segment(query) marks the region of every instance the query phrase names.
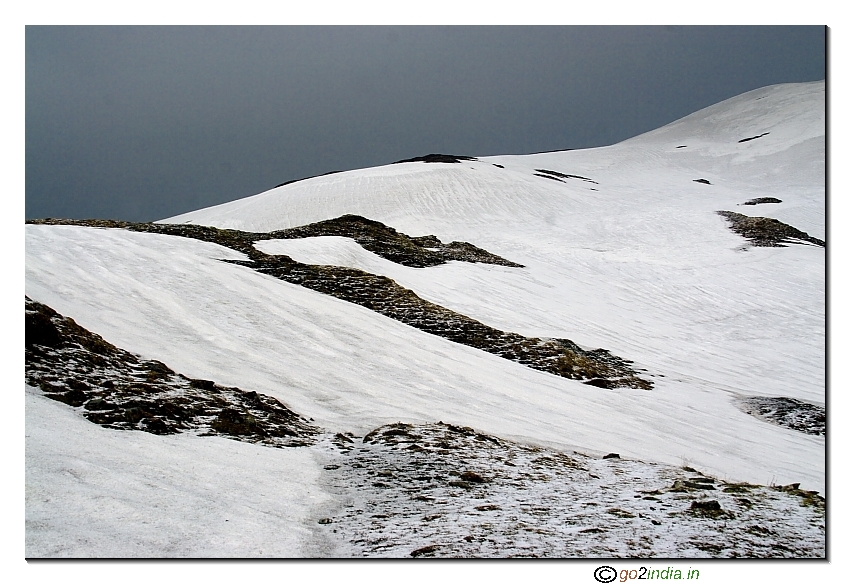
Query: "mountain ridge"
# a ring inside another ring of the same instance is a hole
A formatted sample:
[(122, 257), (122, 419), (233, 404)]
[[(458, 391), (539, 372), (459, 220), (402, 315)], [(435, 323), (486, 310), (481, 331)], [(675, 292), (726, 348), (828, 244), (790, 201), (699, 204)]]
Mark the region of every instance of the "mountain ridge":
[[(247, 496), (255, 508), (276, 508), (278, 523), (215, 501), (215, 494), (188, 483), (220, 474), (221, 500), (232, 500), (243, 483), (216, 464), (219, 455), (247, 454), (256, 444), (217, 444), (223, 439), (173, 435), (109, 437), (76, 410), (27, 388), (27, 474), (34, 493), (27, 498), (28, 555), (127, 554), (121, 542), (141, 535), (146, 554), (166, 554), (135, 520), (108, 545), (100, 535), (114, 528), (100, 523), (88, 544), (72, 514), (92, 515), (91, 497), (117, 495), (97, 467), (102, 444), (114, 444), (108, 470), (138, 485), (149, 479), (178, 487), (169, 505), (204, 499), (216, 517), (237, 516), (242, 534), (284, 527), (294, 533), (279, 544), (257, 534), (257, 548), (213, 546), (223, 556), (249, 556), (264, 545), (279, 556), (387, 554), (406, 556), (505, 556), (525, 553), (514, 542), (526, 540), (533, 556), (577, 556), (588, 551), (553, 543), (584, 530), (610, 556), (733, 556), (735, 544), (747, 545), (749, 556), (822, 556), (823, 503), (811, 493), (825, 488), (825, 256), (825, 111), (823, 82), (768, 87), (733, 98), (641, 136), (605, 148), (472, 159), (451, 163), (407, 163), (337, 173), (289, 184), (255, 196), (132, 228), (121, 222), (30, 221), (26, 228), (26, 295), (143, 360), (161, 362), (184, 375), (271, 398), (327, 432), (313, 445), (290, 452), (256, 454), (263, 463), (238, 462), (258, 479)], [(524, 339), (568, 339), (578, 350), (604, 346), (654, 386), (652, 391), (609, 390), (521, 365), (522, 355), (513, 360), (449, 340), (454, 323), (434, 335), (350, 301), (354, 273), (407, 290), (421, 301)], [(616, 485), (616, 459), (647, 484), (638, 509), (611, 498), (604, 516), (623, 522), (607, 536), (598, 513), (577, 513), (576, 524), (556, 526), (551, 517), (585, 502), (587, 472), (576, 474), (570, 464), (606, 468), (605, 486)], [(532, 465), (548, 464), (533, 492), (548, 480), (567, 479), (551, 512), (522, 506), (511, 465), (490, 476), (479, 460), (498, 451)], [(204, 555), (204, 539), (146, 506), (142, 488), (128, 505), (186, 543), (178, 553)], [(735, 232), (720, 211), (775, 230), (782, 237), (815, 244), (763, 247), (750, 231)], [(178, 442), (204, 460), (185, 482), (173, 472)], [(274, 463), (302, 481), (277, 503), (263, 498), (276, 490), (268, 478), (279, 475)], [(134, 469), (129, 452), (136, 446), (160, 452), (162, 475), (152, 462)], [(322, 291), (286, 279), (293, 272), (323, 273)], [(712, 525), (721, 516), (742, 521), (735, 537), (719, 535)], [(759, 492), (771, 510), (757, 516), (746, 506), (747, 492)], [(176, 515), (201, 523), (219, 540), (229, 540), (220, 527), (181, 509)], [(416, 545), (405, 537), (418, 523), (432, 540)], [(656, 541), (644, 550), (614, 543), (642, 537)], [(400, 468), (445, 459), (423, 475)], [(747, 531), (751, 519), (770, 523), (768, 535)], [(452, 435), (470, 447), (456, 451), (440, 446)], [(669, 525), (651, 497), (672, 504)], [(512, 521), (541, 531), (533, 536), (513, 531)], [(780, 519), (791, 508), (801, 508), (792, 526)], [(467, 535), (448, 527), (452, 516), (470, 529)], [(793, 531), (808, 542), (798, 548), (786, 542)], [(674, 534), (688, 533), (685, 547), (671, 544)], [(169, 236), (182, 231), (205, 234), (201, 239)], [(491, 512), (498, 529), (481, 531)], [(55, 533), (77, 542), (57, 547)], [(68, 429), (41, 422), (60, 417)], [(73, 466), (76, 483), (61, 469)]]

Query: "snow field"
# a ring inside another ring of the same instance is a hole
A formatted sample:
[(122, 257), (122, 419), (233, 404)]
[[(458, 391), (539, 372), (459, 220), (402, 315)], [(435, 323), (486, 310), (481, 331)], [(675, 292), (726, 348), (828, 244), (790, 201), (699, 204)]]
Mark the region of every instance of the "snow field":
[(39, 389), (26, 387), (26, 557), (85, 557), (108, 558), (145, 557), (291, 557), (320, 552), (325, 544), (315, 530), (315, 514), (330, 497), (317, 483), (321, 470), (308, 448), (275, 449), (226, 439), (205, 439), (186, 434), (160, 436), (138, 431), (114, 431), (91, 423), (67, 406), (44, 397)]
[(445, 421), (465, 425), (499, 436), (602, 453), (612, 451), (639, 459), (691, 465), (721, 478), (766, 483), (802, 482), (804, 488), (822, 490), (823, 470), (811, 461), (823, 456), (823, 438), (805, 435), (755, 420), (735, 408), (729, 395), (698, 379), (655, 378), (654, 391), (603, 390), (527, 368), (486, 353), (427, 334), (354, 305), (218, 260), (223, 252), (215, 245), (173, 237), (116, 230), (28, 225), (27, 293), (120, 347), (163, 362), (182, 374), (268, 394), (329, 430), (360, 434), (384, 423)]
[[(406, 268), (373, 255), (346, 238), (332, 237), (258, 242), (258, 249), (308, 263), (341, 265), (386, 275), (426, 299), (501, 329), (529, 336), (569, 338), (586, 348), (603, 348), (635, 362), (655, 384), (653, 391), (605, 390), (538, 371), (420, 331), (362, 308), (221, 260), (243, 258), (240, 253), (196, 240), (108, 229), (27, 225), (26, 230), (26, 293), (121, 348), (161, 361), (179, 373), (270, 395), (329, 431), (361, 435), (386, 423), (452, 423), (523, 443), (600, 456), (611, 451), (634, 460), (692, 467), (722, 480), (790, 484), (824, 492), (826, 439), (767, 424), (738, 410), (734, 400), (741, 395), (781, 396), (825, 404), (825, 252), (817, 247), (753, 248), (731, 231), (717, 210), (772, 217), (825, 239), (825, 127), (824, 82), (763, 88), (720, 103), (647, 134), (604, 148), (520, 156), (495, 156), (458, 164), (404, 163), (319, 177), (165, 220), (261, 232), (294, 227), (351, 213), (377, 220), (411, 236), (434, 234), (444, 242), (463, 240), (526, 266), (521, 269), (455, 262), (426, 269)], [(279, 450), (221, 439), (111, 431), (89, 423), (69, 408), (27, 388), (27, 547), (44, 556), (249, 556), (323, 556), (341, 552), (315, 521), (341, 504), (322, 475), (320, 456), (306, 448)], [(534, 175), (539, 168), (589, 178), (555, 180)], [(750, 198), (777, 196), (783, 203), (740, 207)]]

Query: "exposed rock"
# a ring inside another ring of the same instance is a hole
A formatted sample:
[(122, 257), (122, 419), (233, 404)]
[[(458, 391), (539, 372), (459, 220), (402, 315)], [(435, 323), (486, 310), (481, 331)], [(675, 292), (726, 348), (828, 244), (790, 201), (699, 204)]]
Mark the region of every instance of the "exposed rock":
[(753, 396), (738, 398), (738, 405), (745, 412), (767, 422), (812, 435), (825, 435), (826, 412), (824, 407), (804, 402), (789, 397), (767, 397)]
[(41, 322), (41, 328), (47, 330), (45, 322), (49, 322), (55, 333), (31, 337), (25, 349), (25, 374), (27, 383), (43, 390), (49, 398), (83, 409), (83, 416), (95, 423), (112, 429), (137, 430), (163, 435), (188, 431), (203, 435), (217, 435), (277, 447), (300, 446), (313, 443), (319, 429), (271, 397), (230, 387), (220, 387), (211, 381), (189, 378), (176, 373), (160, 362), (142, 359), (109, 343), (43, 304), (25, 298), (27, 321)]
[[(331, 520), (345, 552), (353, 556), (384, 557), (426, 556), (442, 557), (690, 557), (823, 557), (825, 553), (823, 498), (799, 489), (799, 483), (776, 488), (729, 483), (671, 466), (624, 459), (616, 461), (517, 443), (456, 425), (395, 423), (374, 429), (354, 449), (340, 449), (332, 442), (319, 442), (315, 447), (338, 469), (323, 474), (327, 487), (345, 497), (338, 513)], [(710, 481), (720, 488), (710, 492), (700, 488), (676, 488), (676, 484), (706, 485)]]
[(755, 198), (742, 203), (744, 205), (752, 205), (772, 203), (782, 203), (782, 200), (772, 197), (758, 197), (760, 198)]
[(439, 545), (431, 545), (423, 547), (418, 549), (411, 551), (410, 556), (415, 558), (420, 556), (432, 554), (439, 549)]
[(729, 211), (717, 211), (717, 213), (727, 219), (733, 231), (749, 240), (754, 246), (773, 247), (784, 247), (788, 244), (797, 244), (810, 243), (818, 246), (825, 247), (825, 242), (773, 218), (761, 217), (753, 217)]
[(802, 499), (800, 503), (804, 506), (810, 506), (825, 512), (825, 498), (819, 495), (819, 493), (815, 491), (803, 490), (799, 488), (800, 483), (795, 483), (785, 486), (776, 486), (772, 489), (782, 492), (785, 492), (799, 497)]
[(51, 320), (51, 313), (44, 311), (27, 311), (25, 315), (25, 343), (27, 347), (35, 345), (40, 345), (46, 347), (54, 347), (60, 345), (62, 341), (60, 334)]
[(689, 510), (695, 515), (714, 519), (721, 518), (732, 518), (731, 515), (723, 510), (720, 504), (717, 500), (698, 500), (692, 502)]
[[(36, 224), (66, 224), (119, 228), (194, 238), (222, 245), (247, 254), (249, 261), (235, 260), (226, 261), (362, 306), (426, 332), (497, 355), (535, 369), (609, 389), (619, 388), (652, 389), (652, 382), (640, 377), (630, 361), (614, 355), (604, 349), (585, 350), (568, 339), (527, 337), (493, 328), (473, 319), (423, 299), (410, 290), (399, 285), (391, 279), (351, 268), (302, 264), (286, 256), (265, 254), (254, 247), (253, 243), (258, 240), (278, 238), (287, 232), (294, 237), (308, 228), (310, 233), (324, 232), (328, 228), (358, 231), (365, 225), (375, 233), (396, 232), (380, 223), (349, 215), (337, 219), (295, 229), (270, 233), (250, 233), (184, 224), (121, 223), (116, 221), (44, 220), (29, 222)], [(426, 237), (419, 245), (410, 237), (398, 233), (398, 240), (380, 243), (382, 251), (394, 257), (401, 246), (406, 257), (428, 257), (429, 250), (420, 245), (437, 238)], [(479, 253), (474, 246), (463, 243), (453, 243), (446, 246), (447, 252), (459, 255)]]
[(411, 162), (440, 163), (459, 163), (462, 161), (477, 161), (477, 158), (468, 156), (464, 156), (445, 154), (428, 154), (428, 155), (401, 160), (400, 160), (392, 164), (397, 164)]
[(464, 472), (459, 475), (461, 479), (467, 482), (474, 483), (485, 483), (487, 480), (479, 474), (475, 472), (469, 471)]
[(296, 239), (320, 236), (341, 236), (351, 238), (366, 249), (384, 258), (399, 264), (411, 267), (426, 267), (444, 264), (450, 260), (494, 264), (512, 267), (523, 267), (468, 243), (455, 241), (445, 245), (435, 236), (411, 237), (381, 223), (355, 215), (344, 216), (299, 227), (267, 233), (256, 239)]

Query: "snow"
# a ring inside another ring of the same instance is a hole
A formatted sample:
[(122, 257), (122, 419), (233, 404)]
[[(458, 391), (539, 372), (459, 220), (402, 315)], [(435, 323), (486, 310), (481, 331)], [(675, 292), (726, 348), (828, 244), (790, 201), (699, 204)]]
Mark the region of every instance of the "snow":
[[(325, 476), (331, 490), (345, 500), (321, 522), (349, 543), (337, 549), (341, 555), (402, 557), (417, 555), (451, 557), (733, 557), (764, 556), (765, 550), (783, 550), (786, 556), (823, 556), (825, 544), (819, 511), (799, 503), (799, 498), (771, 488), (723, 484), (689, 469), (610, 457), (602, 458), (536, 447), (522, 446), (448, 425), (417, 426), (394, 424), (374, 431), (349, 448), (329, 448)], [(692, 504), (719, 503), (720, 513), (712, 517), (693, 512)]]
[(64, 404), (45, 398), (38, 389), (26, 387), (26, 557), (123, 557), (288, 557), (305, 555), (305, 545), (314, 551), (326, 544), (315, 530), (315, 517), (330, 497), (317, 485), (321, 469), (308, 448), (275, 449), (221, 438), (199, 438), (189, 435), (159, 436), (137, 431), (115, 431), (90, 423)]
[(210, 257), (217, 249), (211, 244), (159, 235), (83, 228), (29, 225), (28, 229), (27, 293), (117, 345), (162, 362), (185, 375), (273, 395), (295, 411), (313, 418), (322, 427), (361, 434), (379, 425), (396, 421), (445, 421), (466, 425), (497, 435), (599, 452), (616, 451), (633, 458), (689, 464), (722, 477), (764, 483), (802, 482), (806, 488), (823, 490), (823, 467), (810, 463), (823, 455), (824, 438), (804, 435), (752, 419), (735, 407), (731, 393), (693, 374), (658, 377), (654, 391), (607, 391), (537, 371), (405, 326), (368, 310)]
[[(733, 206), (753, 197), (776, 195), (779, 189), (787, 198), (786, 206), (810, 206), (807, 222), (787, 221), (815, 237), (823, 238), (824, 225), (825, 149), (825, 83), (816, 82), (773, 86), (752, 91), (703, 110), (657, 130), (609, 147), (521, 156), (494, 156), (459, 164), (408, 163), (351, 171), (302, 181), (239, 200), (173, 217), (162, 222), (188, 222), (253, 231), (268, 231), (297, 226), (350, 213), (385, 222), (410, 235), (435, 234), (442, 239), (482, 232), (496, 235), (503, 229), (523, 235), (540, 227), (547, 231), (561, 220), (569, 229), (581, 229), (563, 243), (582, 242), (597, 229), (597, 223), (619, 212), (625, 218), (642, 210), (664, 212), (665, 208), (649, 208), (656, 202), (697, 211), (718, 205)], [(595, 179), (599, 186), (574, 179), (569, 187), (532, 175), (537, 167)], [(622, 232), (624, 245), (652, 238), (657, 229), (636, 233)], [(737, 140), (770, 131), (769, 135), (740, 145)], [(714, 188), (690, 182), (699, 178), (709, 178)]]
[[(422, 270), (395, 265), (338, 236), (258, 242), (259, 249), (311, 263), (344, 265), (386, 275), (425, 298), (501, 329), (532, 336), (569, 338), (587, 348), (603, 347), (645, 369), (656, 387), (652, 391), (604, 390), (534, 370), (425, 333), (362, 308), (223, 261), (241, 255), (213, 244), (161, 235), (65, 226), (27, 226), (26, 293), (118, 346), (162, 362), (180, 373), (271, 395), (331, 432), (350, 431), (359, 436), (385, 423), (446, 421), (525, 443), (597, 455), (613, 451), (635, 460), (692, 466), (717, 478), (765, 484), (801, 482), (804, 489), (825, 490), (825, 439), (774, 426), (743, 413), (734, 403), (739, 395), (785, 396), (825, 404), (825, 250), (815, 247), (753, 248), (731, 231), (717, 209), (777, 218), (822, 239), (825, 232), (824, 83), (766, 87), (724, 102), (645, 135), (605, 148), (521, 156), (496, 156), (458, 164), (406, 163), (318, 177), (167, 220), (255, 231), (282, 229), (352, 213), (378, 220), (411, 236), (435, 234), (443, 241), (466, 241), (526, 266), (522, 269), (455, 262)], [(65, 457), (84, 467), (113, 447), (116, 458), (142, 450), (153, 452), (137, 470), (117, 461), (144, 505), (145, 468), (167, 467), (154, 482), (160, 486), (197, 454), (199, 475), (214, 476), (216, 456), (263, 449), (221, 440), (117, 434), (75, 418), (72, 412), (32, 394), (28, 399), (28, 428), (44, 415), (66, 415), (68, 422), (39, 425), (28, 443), (27, 469), (35, 486), (59, 493), (75, 482), (60, 470)], [(279, 466), (239, 466), (258, 475), (253, 500), (289, 471), (309, 489), (315, 467), (307, 454), (274, 451), (257, 456), (280, 456)], [(70, 535), (95, 509), (87, 499), (108, 486), (101, 470), (94, 470), (70, 512), (54, 507), (50, 527)], [(140, 508), (125, 500), (147, 554), (192, 554), (202, 547), (155, 540)], [(178, 512), (167, 532), (194, 521), (187, 501), (204, 497), (203, 488), (167, 498)], [(306, 509), (287, 505), (304, 491), (295, 489), (276, 512), (300, 536)], [(593, 179), (556, 181), (533, 175), (540, 168)], [(109, 546), (108, 538), (87, 543), (100, 555), (127, 551)], [(295, 534), (270, 547), (284, 555), (296, 552)], [(782, 204), (737, 206), (762, 195), (780, 197)], [(46, 537), (33, 543), (46, 554), (64, 552)], [(249, 555), (250, 549), (228, 549), (223, 538), (209, 548)], [(234, 493), (241, 481), (227, 473), (222, 485)], [(61, 444), (84, 434), (78, 452)], [(213, 517), (229, 508), (226, 494)], [(769, 135), (740, 144), (737, 140), (765, 133)], [(53, 446), (58, 454), (41, 458)]]

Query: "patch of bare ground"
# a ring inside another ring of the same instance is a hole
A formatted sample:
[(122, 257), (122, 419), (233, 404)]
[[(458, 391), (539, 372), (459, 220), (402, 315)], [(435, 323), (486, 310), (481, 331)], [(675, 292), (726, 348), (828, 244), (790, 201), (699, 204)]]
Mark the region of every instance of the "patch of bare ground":
[(138, 430), (160, 435), (189, 432), (204, 436), (214, 435), (276, 447), (305, 446), (314, 442), (319, 429), (272, 397), (232, 387), (224, 387), (207, 380), (189, 378), (176, 373), (161, 362), (142, 359), (111, 344), (43, 304), (25, 298), (26, 335), (25, 340), (25, 375), (27, 384), (41, 389), (47, 397), (80, 409), (85, 418), (104, 427), (121, 430)]
[(424, 156), (415, 157), (394, 162), (393, 164), (397, 164), (413, 162), (436, 163), (459, 163), (463, 161), (477, 161), (476, 157), (458, 155), (444, 154), (429, 154)]
[(591, 557), (648, 558), (823, 557), (825, 553), (824, 499), (815, 492), (799, 490), (799, 484), (777, 487), (727, 482), (701, 474), (691, 469), (617, 458), (602, 458), (515, 443), (463, 427), (443, 423), (419, 425), (399, 423), (379, 427), (361, 439), (350, 434), (316, 444), (328, 459), (326, 485), (344, 501), (316, 520), (338, 541), (342, 556), (429, 557)]
[(411, 237), (381, 223), (355, 215), (345, 215), (341, 217), (280, 231), (276, 231), (265, 234), (264, 239), (296, 239), (320, 236), (339, 236), (351, 238), (364, 248), (384, 258), (399, 264), (411, 267), (426, 267), (444, 264), (449, 260), (493, 264), (519, 268), (524, 266), (505, 259), (466, 242), (455, 241), (445, 244), (433, 235), (418, 237)]
[[(650, 390), (653, 382), (640, 377), (632, 362), (600, 348), (587, 351), (568, 339), (527, 337), (493, 328), (469, 317), (423, 299), (412, 291), (399, 285), (392, 279), (351, 268), (302, 264), (282, 255), (270, 255), (257, 250), (252, 243), (258, 240), (280, 238), (281, 233), (314, 237), (317, 233), (340, 232), (358, 233), (361, 238), (371, 237), (391, 257), (399, 261), (398, 248), (413, 248), (406, 258), (427, 257), (428, 246), (435, 243), (429, 237), (411, 238), (381, 224), (358, 217), (348, 216), (283, 232), (254, 233), (183, 224), (129, 223), (99, 220), (64, 220), (48, 219), (28, 222), (34, 224), (66, 224), (95, 227), (117, 228), (192, 238), (218, 244), (244, 253), (249, 259), (229, 262), (359, 305), (428, 333), (505, 358), (532, 368), (606, 389), (629, 388)], [(455, 242), (445, 247), (454, 247), (452, 253), (479, 253), (473, 245)]]
[(453, 424), (385, 424), (360, 438), (350, 433), (327, 434), (271, 397), (180, 375), (158, 361), (142, 359), (113, 345), (42, 304), (26, 298), (25, 374), (28, 385), (41, 388), (46, 396), (72, 407), (90, 421), (112, 429), (144, 431), (159, 435), (186, 432), (201, 436), (216, 435), (271, 447), (312, 446), (325, 471), (323, 481), (339, 503), (315, 521), (337, 545), (339, 556), (458, 557), (824, 557), (825, 500), (816, 492), (800, 489), (800, 484), (771, 487), (722, 481), (693, 470), (626, 459), (614, 453), (598, 457), (517, 443)]
[(752, 206), (760, 204), (775, 204), (782, 203), (782, 200), (772, 197), (761, 197), (757, 198), (751, 199), (741, 204), (748, 206)]
[(738, 398), (737, 404), (744, 412), (767, 422), (812, 435), (826, 435), (826, 413), (824, 407), (785, 397), (771, 397), (751, 396)]
[(772, 247), (785, 247), (789, 244), (810, 244), (825, 247), (825, 242), (780, 221), (776, 219), (764, 217), (753, 217), (729, 211), (717, 211), (717, 213), (727, 219), (730, 227), (733, 231), (749, 240), (753, 246)]

